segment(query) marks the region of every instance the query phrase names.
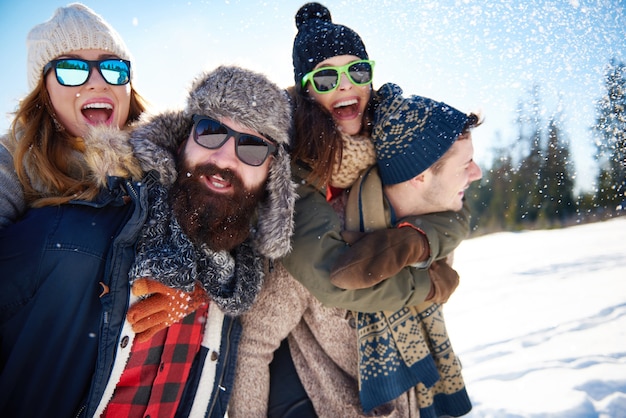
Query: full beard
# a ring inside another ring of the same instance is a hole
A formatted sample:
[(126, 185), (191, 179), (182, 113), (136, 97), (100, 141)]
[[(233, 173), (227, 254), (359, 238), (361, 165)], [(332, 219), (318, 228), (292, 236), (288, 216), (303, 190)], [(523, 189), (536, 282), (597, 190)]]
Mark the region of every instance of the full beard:
[[(192, 169), (183, 162), (178, 168), (178, 175), (177, 179), (170, 189), (169, 200), (173, 213), (182, 229), (194, 244), (199, 245), (206, 244), (212, 251), (230, 251), (243, 242), (249, 236), (251, 220), (259, 203), (265, 195), (265, 187), (263, 183), (257, 188), (251, 191), (245, 188), (241, 179), (231, 170), (223, 170), (212, 164), (206, 164)], [(230, 195), (216, 193), (206, 188), (199, 179), (202, 175), (207, 178), (214, 174), (218, 174), (231, 183), (234, 193)]]

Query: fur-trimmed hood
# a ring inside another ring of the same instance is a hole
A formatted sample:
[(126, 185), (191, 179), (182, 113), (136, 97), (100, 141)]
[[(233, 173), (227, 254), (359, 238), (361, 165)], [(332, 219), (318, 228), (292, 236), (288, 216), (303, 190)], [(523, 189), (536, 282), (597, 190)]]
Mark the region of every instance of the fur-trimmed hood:
[(173, 184), (177, 176), (176, 167), (176, 156), (180, 145), (191, 133), (193, 114), (201, 114), (219, 118), (228, 117), (241, 124), (270, 136), (278, 142), (278, 151), (271, 164), (266, 185), (267, 197), (258, 205), (256, 225), (251, 225), (251, 235), (253, 246), (261, 255), (270, 259), (277, 259), (286, 255), (291, 249), (291, 237), (293, 233), (293, 214), (296, 197), (295, 185), (291, 179), (291, 171), (289, 155), (287, 149), (291, 119), (291, 110), (286, 92), (273, 84), (265, 76), (237, 67), (220, 67), (213, 71), (201, 74), (193, 83), (185, 109), (168, 111), (155, 115), (145, 114), (128, 132), (102, 126), (94, 127), (84, 139), (85, 149), (84, 158), (93, 176), (102, 186), (106, 185), (106, 175), (115, 175), (139, 180), (142, 172), (153, 170), (159, 172), (161, 184), (167, 188)]
[(165, 112), (157, 115), (146, 115), (133, 129), (130, 139), (134, 154), (144, 171), (155, 170), (159, 172), (162, 184), (168, 188), (177, 177), (175, 159), (180, 144), (190, 136), (193, 113), (220, 118), (227, 117), (241, 124), (270, 136), (278, 142), (278, 152), (271, 164), (267, 182), (267, 198), (260, 203), (257, 213), (257, 224), (252, 226), (252, 242), (257, 252), (270, 259), (277, 259), (286, 255), (291, 249), (291, 236), (293, 232), (293, 212), (296, 198), (295, 185), (291, 179), (290, 159), (287, 151), (291, 114), (287, 94), (261, 75), (236, 67), (220, 67), (212, 72), (204, 73), (197, 78), (189, 95), (187, 107), (183, 110)]

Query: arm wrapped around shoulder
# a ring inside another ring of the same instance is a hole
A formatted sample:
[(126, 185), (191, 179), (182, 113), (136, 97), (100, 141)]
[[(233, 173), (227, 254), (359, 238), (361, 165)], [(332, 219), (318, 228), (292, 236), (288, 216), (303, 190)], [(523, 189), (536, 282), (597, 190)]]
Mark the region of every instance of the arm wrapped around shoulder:
[(460, 243), (469, 236), (470, 230), (470, 212), (466, 202), (464, 202), (463, 208), (457, 212), (451, 211), (437, 212), (414, 216), (408, 216), (400, 220), (401, 224), (410, 224), (425, 234), (428, 240), (430, 247), (431, 262), (436, 259), (441, 259), (446, 257), (457, 248)]
[(405, 267), (428, 260), (430, 251), (427, 237), (417, 229), (406, 223), (397, 228), (384, 229), (363, 233), (344, 231), (341, 236), (352, 246), (334, 265), (331, 270), (330, 279), (335, 286), (345, 289), (361, 289), (370, 287), (396, 274)]

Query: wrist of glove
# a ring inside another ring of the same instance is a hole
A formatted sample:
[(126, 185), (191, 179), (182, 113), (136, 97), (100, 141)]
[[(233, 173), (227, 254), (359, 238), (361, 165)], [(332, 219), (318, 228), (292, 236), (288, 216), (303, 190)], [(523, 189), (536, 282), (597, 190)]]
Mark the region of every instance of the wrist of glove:
[(357, 233), (345, 231), (342, 235), (346, 241), (355, 240), (349, 248), (331, 268), (330, 279), (335, 286), (345, 289), (360, 289), (370, 287), (388, 278), (393, 276), (406, 267), (428, 259), (430, 251), (428, 241), (425, 235), (415, 228), (402, 226), (398, 228), (377, 230), (369, 233)]
[(152, 279), (146, 278), (140, 278), (133, 283), (131, 291), (136, 296), (145, 296), (130, 307), (127, 313), (127, 319), (137, 335), (136, 337), (139, 342), (145, 342), (161, 330), (179, 321), (209, 301), (207, 293), (197, 281), (192, 291), (188, 292), (172, 288)]
[(431, 288), (429, 293), (425, 300), (429, 302), (437, 303), (441, 304), (447, 302), (452, 293), (455, 291), (459, 283), (459, 274), (444, 260), (437, 260), (431, 264), (428, 270), (431, 283)]

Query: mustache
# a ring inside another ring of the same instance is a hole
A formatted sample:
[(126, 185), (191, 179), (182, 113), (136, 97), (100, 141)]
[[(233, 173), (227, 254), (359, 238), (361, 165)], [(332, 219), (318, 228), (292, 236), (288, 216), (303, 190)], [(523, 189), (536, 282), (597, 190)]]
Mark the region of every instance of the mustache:
[(223, 169), (211, 163), (206, 163), (192, 167), (184, 167), (184, 171), (179, 171), (180, 175), (185, 175), (189, 178), (195, 178), (203, 177), (218, 176), (232, 184), (236, 190), (241, 190), (243, 187), (243, 181), (237, 173), (229, 169)]
[[(205, 244), (214, 251), (231, 250), (241, 243), (249, 236), (251, 223), (257, 206), (264, 197), (266, 192), (264, 183), (252, 189), (247, 189), (238, 174), (232, 170), (219, 168), (210, 163), (189, 167), (185, 162), (181, 162), (178, 177), (169, 192), (168, 198), (174, 214), (185, 234), (197, 245)], [(229, 195), (214, 192), (204, 186), (198, 180), (199, 176), (219, 176), (231, 183), (233, 190)]]

